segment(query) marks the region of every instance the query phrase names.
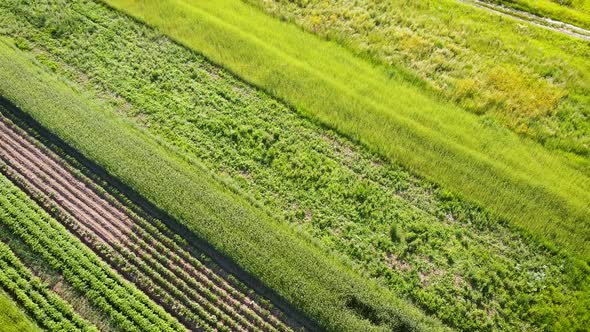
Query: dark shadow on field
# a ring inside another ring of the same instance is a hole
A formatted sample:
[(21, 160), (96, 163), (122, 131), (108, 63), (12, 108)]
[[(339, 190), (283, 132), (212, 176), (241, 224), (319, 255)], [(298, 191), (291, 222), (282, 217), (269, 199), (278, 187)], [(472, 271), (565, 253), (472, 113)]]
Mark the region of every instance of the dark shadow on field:
[[(43, 126), (28, 114), (24, 112), (6, 98), (0, 95), (0, 112), (25, 131), (55, 153), (62, 157), (65, 161), (91, 179), (98, 186), (107, 191), (135, 213), (147, 220), (160, 220), (174, 234), (179, 235), (188, 245), (182, 247), (222, 276), (232, 284), (239, 286), (227, 278), (228, 274), (232, 276), (272, 304), (274, 308), (280, 310), (287, 324), (296, 330), (322, 331), (317, 323), (301, 311), (295, 308), (276, 292), (264, 284), (254, 276), (240, 268), (232, 259), (220, 252), (165, 211), (159, 208), (117, 178), (111, 175), (102, 167), (86, 157)], [(202, 255), (206, 256), (211, 262), (201, 259)], [(130, 205), (125, 200), (130, 201)]]

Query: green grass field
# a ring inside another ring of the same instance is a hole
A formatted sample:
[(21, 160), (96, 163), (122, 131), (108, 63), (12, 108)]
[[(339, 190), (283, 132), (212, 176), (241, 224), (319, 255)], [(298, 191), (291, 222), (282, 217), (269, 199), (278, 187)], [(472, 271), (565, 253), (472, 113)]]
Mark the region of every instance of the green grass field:
[[(561, 314), (587, 307), (584, 301), (587, 290), (578, 284), (581, 271), (566, 257), (555, 255), (528, 237), (515, 235), (516, 231), (496, 218), (394, 165), (332, 131), (321, 128), (270, 97), (234, 78), (225, 71), (208, 64), (205, 59), (162, 37), (158, 32), (124, 18), (119, 14), (91, 3), (62, 10), (63, 19), (74, 23), (67, 38), (53, 39), (50, 31), (24, 22), (14, 25), (14, 35), (34, 46), (35, 57), (49, 70), (77, 82), (80, 88), (94, 93), (159, 140), (172, 146), (188, 160), (197, 160), (240, 193), (275, 216), (281, 217), (324, 246), (355, 264), (360, 272), (377, 278), (394, 292), (411, 300), (452, 326), (467, 329), (477, 326), (481, 329), (505, 325), (515, 328), (525, 328), (528, 324), (571, 325), (578, 316)], [(34, 20), (57, 7), (39, 7), (20, 14)], [(525, 312), (551, 312), (524, 319), (520, 316)], [(524, 274), (510, 269), (518, 263), (530, 273)], [(82, 38), (88, 32), (109, 38)], [(518, 301), (523, 294), (531, 297), (532, 301)], [(545, 276), (542, 283), (534, 277), (542, 272)], [(529, 285), (545, 285), (539, 292)], [(453, 303), (457, 296), (461, 297), (463, 304)], [(125, 63), (116, 59), (135, 59)], [(554, 294), (569, 294), (560, 299)], [(144, 69), (135, 73), (133, 66)], [(476, 286), (465, 289), (471, 283)]]
[[(36, 46), (35, 57), (49, 69), (78, 82), (82, 88), (94, 91), (97, 96), (118, 96), (105, 99), (155, 136), (174, 146), (189, 159), (199, 158), (210, 169), (257, 202), (271, 208), (270, 213), (281, 216), (338, 253), (363, 266), (360, 270), (378, 278), (399, 294), (409, 297), (453, 326), (468, 328), (474, 324), (480, 327), (506, 323), (515, 326), (523, 323), (518, 314), (530, 310), (554, 312), (542, 319), (563, 325), (574, 316), (560, 315), (558, 308), (584, 308), (584, 293), (576, 285), (579, 272), (573, 263), (561, 257), (553, 257), (550, 253), (525, 237), (515, 241), (512, 229), (499, 226), (496, 219), (440, 191), (430, 193), (432, 186), (396, 167), (383, 166), (378, 157), (331, 132), (323, 130), (221, 71), (190, 52), (160, 38), (158, 34), (137, 24), (128, 23), (114, 12), (90, 4), (63, 11), (64, 20), (75, 22), (67, 38), (50, 39), (51, 32), (25, 23), (14, 27), (22, 41)], [(526, 285), (532, 282), (534, 274), (482, 279), (483, 271), (495, 271), (499, 277), (519, 262), (534, 272), (540, 259), (547, 267), (545, 282), (556, 287), (546, 287), (533, 298), (555, 298), (554, 293), (567, 293), (570, 300), (517, 302), (518, 294), (532, 294)], [(410, 270), (390, 272), (391, 257), (403, 257)], [(110, 35), (108, 39), (89, 38), (85, 44), (79, 45), (82, 34), (92, 30), (98, 35)], [(52, 8), (40, 7), (20, 14), (33, 19)], [(134, 65), (146, 71), (130, 74), (132, 67), (126, 63), (117, 64), (117, 58), (134, 59)], [(503, 260), (481, 266), (481, 257), (502, 256)], [(462, 291), (463, 283), (456, 283), (457, 278), (480, 285), (468, 291)], [(461, 306), (451, 303), (458, 291), (467, 303)], [(484, 291), (490, 287), (505, 291), (500, 298)], [(398, 243), (390, 239), (397, 228), (404, 239)], [(499, 242), (514, 249), (499, 251), (491, 249)], [(440, 238), (457, 238), (441, 248)], [(448, 214), (462, 223), (453, 225), (448, 223)], [(486, 318), (481, 313), (492, 310), (499, 313)], [(433, 262), (424, 262), (424, 256), (436, 257)], [(562, 275), (568, 275), (566, 284), (557, 279)], [(475, 223), (474, 227), (465, 230), (464, 223)], [(483, 300), (483, 308), (477, 308), (474, 302)], [(389, 187), (395, 188), (399, 196), (392, 196)], [(542, 318), (534, 317), (527, 321), (539, 323)], [(84, 54), (76, 51), (81, 47), (91, 52)], [(92, 21), (85, 17), (84, 13), (93, 13)], [(512, 314), (503, 309), (509, 302)], [(195, 90), (204, 97), (194, 99)], [(438, 226), (433, 220), (444, 223), (444, 227)], [(317, 164), (326, 166), (313, 171)]]
[(393, 1), (374, 3), (367, 3), (342, 0), (327, 2), (312, 1), (304, 2), (247, 0), (272, 15), (294, 23), (306, 30), (343, 45), (364, 58), (385, 66), (394, 73), (407, 74), (409, 83), (418, 84), (424, 92), (430, 90), (435, 95), (441, 95), (466, 110), (503, 125), (524, 136), (530, 137), (549, 148), (572, 152), (587, 157), (590, 145), (589, 137), (590, 129), (586, 120), (590, 103), (588, 86), (590, 69), (586, 59), (590, 56), (587, 42), (542, 29), (453, 0), (438, 1), (435, 7), (416, 2)]
[[(372, 66), (332, 43), (315, 38), (288, 24), (271, 19), (243, 3), (232, 1), (201, 2), (169, 1), (114, 1), (108, 3), (160, 29), (174, 39), (201, 52), (213, 61), (226, 67), (247, 81), (261, 87), (273, 95), (287, 102), (301, 112), (357, 140), (393, 161), (403, 165), (474, 202), (486, 207), (542, 239), (547, 239), (587, 262), (590, 257), (588, 242), (588, 207), (590, 182), (587, 176), (570, 161), (464, 111), (421, 92), (416, 87), (391, 78), (383, 68)], [(204, 33), (215, 28), (216, 34)], [(404, 96), (395, 99), (388, 96)]]
[(8, 331), (28, 332), (37, 331), (41, 331), (41, 329), (32, 322), (30, 318), (26, 316), (22, 310), (17, 306), (9, 296), (2, 291), (0, 294), (0, 326)]

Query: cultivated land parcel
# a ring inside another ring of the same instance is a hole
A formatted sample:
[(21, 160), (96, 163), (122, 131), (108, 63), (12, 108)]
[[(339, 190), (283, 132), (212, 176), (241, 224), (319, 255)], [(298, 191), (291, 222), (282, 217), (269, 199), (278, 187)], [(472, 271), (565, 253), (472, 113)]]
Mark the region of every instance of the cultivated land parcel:
[[(39, 295), (32, 296), (38, 311), (3, 287), (40, 327), (49, 313), (59, 325), (63, 316), (85, 329), (116, 330), (288, 330), (293, 329), (364, 330), (583, 330), (589, 321), (590, 195), (587, 124), (589, 44), (519, 23), (452, 1), (422, 4), (400, 2), (354, 3), (349, 2), (215, 1), (7, 1), (0, 3), (0, 92), (4, 105), (0, 155), (3, 165), (0, 239), (7, 244), (3, 258), (30, 280), (28, 269), (49, 284), (58, 296), (32, 282), (46, 298), (65, 301), (55, 313)], [(456, 26), (469, 43), (460, 45), (455, 36), (442, 37)], [(76, 255), (92, 274), (85, 273), (66, 253)], [(116, 299), (131, 294), (136, 299), (125, 305)], [(523, 35), (528, 38), (523, 49), (514, 42)], [(497, 72), (487, 70), (493, 61), (501, 64)], [(64, 290), (50, 280), (62, 277)], [(5, 313), (18, 318), (15, 305)], [(448, 51), (464, 61), (459, 67)], [(104, 285), (116, 285), (118, 291), (108, 292)], [(397, 13), (402, 9), (408, 13), (404, 21)], [(51, 245), (50, 238), (62, 241), (60, 246)]]
[[(342, 48), (299, 31), (296, 27), (274, 20), (239, 2), (223, 1), (212, 3), (196, 1), (109, 1), (119, 8), (157, 26), (180, 42), (199, 50), (216, 62), (222, 64), (251, 82), (288, 101), (301, 112), (340, 130), (350, 137), (372, 147), (374, 151), (403, 164), (457, 192), (495, 210), (501, 215), (540, 235), (553, 237), (557, 243), (586, 261), (590, 258), (588, 205), (590, 198), (590, 179), (573, 162), (496, 127), (488, 125), (473, 115), (421, 93), (418, 89), (393, 79), (381, 68), (372, 66), (348, 53)], [(212, 35), (204, 32), (214, 28), (218, 33)]]

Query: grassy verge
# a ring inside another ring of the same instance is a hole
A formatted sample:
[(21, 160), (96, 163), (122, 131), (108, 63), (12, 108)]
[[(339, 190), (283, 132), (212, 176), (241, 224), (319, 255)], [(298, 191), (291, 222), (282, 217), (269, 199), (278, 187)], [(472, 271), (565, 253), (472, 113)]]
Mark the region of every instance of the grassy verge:
[(552, 243), (586, 261), (590, 259), (588, 202), (590, 198), (590, 180), (566, 159), (552, 155), (542, 148), (466, 113), (462, 110), (421, 93), (418, 89), (391, 78), (384, 70), (355, 57), (341, 47), (302, 32), (298, 28), (275, 20), (240, 2), (228, 0), (212, 2), (190, 1), (142, 1), (108, 0), (109, 4), (158, 28), (176, 40), (204, 54), (215, 62), (223, 65), (245, 79), (289, 103), (305, 114), (358, 140), (393, 161), (397, 161), (420, 174), (492, 210), (548, 242)]
[(117, 117), (103, 105), (98, 105), (36, 68), (25, 56), (3, 43), (0, 65), (2, 74), (1, 93), (53, 132), (159, 207), (168, 212), (213, 246), (233, 259), (248, 272), (252, 274), (325, 327), (332, 330), (378, 330), (395, 328), (418, 329), (427, 326), (434, 328), (440, 325), (370, 281), (359, 277), (309, 244), (300, 240), (288, 227), (271, 219), (238, 197), (224, 189), (199, 167), (191, 166), (160, 146), (153, 140)]
[(0, 291), (0, 326), (7, 331), (23, 332), (36, 331), (41, 331), (41, 329), (33, 323), (27, 315), (22, 312), (20, 308), (12, 301), (12, 299), (5, 294), (4, 291)]

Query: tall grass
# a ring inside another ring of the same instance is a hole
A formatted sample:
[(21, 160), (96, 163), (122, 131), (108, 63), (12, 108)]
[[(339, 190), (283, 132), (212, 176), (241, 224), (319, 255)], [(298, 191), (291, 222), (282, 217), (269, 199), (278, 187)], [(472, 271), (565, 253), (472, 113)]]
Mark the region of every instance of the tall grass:
[(224, 66), (247, 81), (260, 87), (288, 103), (304, 114), (361, 142), (393, 161), (399, 163), (508, 219), (544, 240), (550, 245), (554, 244), (586, 261), (590, 261), (590, 208), (590, 179), (566, 159), (549, 153), (542, 147), (522, 139), (508, 131), (486, 123), (454, 106), (428, 96), (415, 87), (390, 77), (386, 71), (352, 55), (341, 47), (303, 32), (296, 27), (271, 18), (253, 8), (235, 0), (203, 1), (165, 0), (161, 1), (105, 0), (108, 4), (158, 28), (179, 42), (202, 53), (213, 61)]
[(178, 156), (115, 115), (107, 106), (96, 104), (32, 65), (26, 56), (5, 44), (0, 44), (0, 94), (5, 96), (68, 143), (145, 197), (183, 223), (192, 231), (233, 260), (295, 306), (303, 311), (327, 329), (342, 331), (363, 331), (401, 329), (416, 330), (441, 328), (439, 323), (426, 317), (420, 312), (373, 282), (354, 274), (346, 267), (327, 256), (316, 247), (300, 239), (289, 227), (270, 218), (215, 182), (208, 173), (198, 166), (188, 164)]
[(440, 0), (435, 2), (421, 1), (383, 1), (371, 2), (347, 0), (292, 2), (277, 0), (245, 0), (276, 17), (292, 22), (309, 32), (337, 42), (353, 52), (371, 61), (385, 66), (392, 74), (409, 76), (407, 81), (417, 83), (435, 96), (441, 95), (467, 111), (492, 119), (520, 134), (534, 139), (550, 149), (572, 152), (583, 158), (590, 155), (590, 127), (586, 121), (590, 107), (590, 49), (587, 42), (521, 22), (456, 0)]
[(37, 326), (32, 321), (16, 304), (4, 291), (0, 291), (0, 326), (7, 331), (15, 331), (26, 332), (41, 331), (41, 329)]

